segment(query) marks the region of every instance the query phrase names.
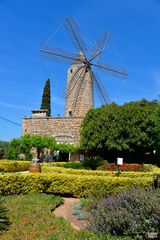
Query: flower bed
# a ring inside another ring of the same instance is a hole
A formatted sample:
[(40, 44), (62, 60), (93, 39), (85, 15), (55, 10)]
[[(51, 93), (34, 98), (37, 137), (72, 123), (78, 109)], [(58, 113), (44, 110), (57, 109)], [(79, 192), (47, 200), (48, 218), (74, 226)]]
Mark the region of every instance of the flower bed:
[[(150, 170), (146, 168), (146, 165), (142, 164), (134, 164), (124, 163), (124, 164), (119, 166), (119, 170), (122, 171), (131, 171), (138, 172)], [(104, 162), (102, 167), (99, 168), (106, 171), (116, 171), (118, 167), (115, 163), (106, 163)]]

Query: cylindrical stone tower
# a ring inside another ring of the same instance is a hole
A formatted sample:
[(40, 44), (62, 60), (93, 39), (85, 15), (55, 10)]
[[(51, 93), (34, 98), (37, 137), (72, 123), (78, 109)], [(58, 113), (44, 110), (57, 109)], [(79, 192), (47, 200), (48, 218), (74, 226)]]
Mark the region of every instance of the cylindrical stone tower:
[[(85, 70), (85, 68), (82, 68), (83, 64), (84, 63), (79, 63), (79, 61), (75, 61), (70, 67), (68, 70), (67, 78), (66, 95), (65, 118), (66, 117), (84, 117), (88, 111), (89, 109), (93, 108), (94, 104), (93, 95), (93, 81), (92, 81), (88, 70)], [(84, 58), (83, 54), (80, 52), (77, 57), (77, 59), (79, 59), (83, 60)]]

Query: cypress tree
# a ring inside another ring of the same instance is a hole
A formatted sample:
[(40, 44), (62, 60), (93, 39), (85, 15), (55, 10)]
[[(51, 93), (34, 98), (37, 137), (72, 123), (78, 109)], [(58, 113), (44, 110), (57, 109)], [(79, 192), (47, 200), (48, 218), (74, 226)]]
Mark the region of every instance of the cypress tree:
[(50, 80), (49, 78), (46, 82), (43, 92), (42, 98), (41, 109), (47, 109), (48, 111), (48, 116), (51, 116), (51, 108), (50, 93)]

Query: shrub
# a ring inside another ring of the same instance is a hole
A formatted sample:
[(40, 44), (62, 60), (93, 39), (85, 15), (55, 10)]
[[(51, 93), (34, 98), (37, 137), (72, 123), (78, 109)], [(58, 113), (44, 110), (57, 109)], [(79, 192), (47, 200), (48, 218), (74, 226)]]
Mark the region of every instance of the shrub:
[[(148, 166), (149, 167), (146, 166), (147, 164), (133, 164), (123, 163), (123, 165), (120, 165), (119, 168), (120, 171), (132, 171), (137, 172), (148, 171), (152, 171), (153, 169), (152, 170), (151, 166), (150, 167)], [(109, 163), (105, 161), (103, 161), (103, 164), (99, 167), (97, 168), (100, 170), (110, 171), (114, 171), (117, 170), (117, 165), (114, 163)], [(150, 164), (149, 164), (148, 165), (152, 165)]]
[(17, 173), (13, 174), (7, 174), (0, 175), (0, 194), (4, 195), (28, 193), (29, 192), (48, 192), (62, 195), (66, 195), (76, 197), (87, 197), (89, 194), (97, 191), (97, 189), (102, 191), (104, 196), (107, 194), (118, 192), (122, 189), (128, 189), (134, 186), (145, 186), (143, 187), (151, 186), (153, 181), (152, 177), (147, 177), (143, 178), (137, 177), (138, 178), (122, 177), (117, 177), (107, 176), (109, 177), (101, 176), (92, 176), (90, 175), (86, 176), (71, 174), (46, 173), (20, 174)]
[(14, 161), (10, 160), (8, 161), (0, 161), (0, 171), (5, 172), (13, 172), (26, 171), (30, 168), (29, 167), (30, 162), (28, 161)]
[[(86, 176), (90, 176), (88, 175), (95, 176), (106, 176), (113, 177), (117, 176), (117, 172), (115, 171), (105, 171), (97, 170), (91, 171), (93, 170), (79, 169), (75, 169), (67, 168), (67, 169), (63, 167), (56, 167), (46, 164), (41, 164), (41, 168), (42, 172), (47, 173), (55, 173), (72, 174)], [(160, 174), (160, 168), (155, 168), (153, 172), (133, 172), (135, 171), (127, 172), (121, 172), (120, 177), (139, 178), (150, 177), (152, 178), (154, 173)]]
[(6, 207), (4, 207), (4, 199), (3, 201), (2, 197), (0, 197), (0, 233), (1, 235), (2, 231), (7, 230), (9, 228), (10, 224), (10, 222), (7, 216), (7, 213), (8, 211)]
[(83, 167), (82, 162), (65, 162), (67, 163), (63, 166), (66, 168), (79, 169), (83, 169)]
[(19, 159), (19, 155), (21, 152), (20, 153), (21, 147), (21, 140), (16, 138), (13, 138), (9, 144), (8, 149), (7, 158), (11, 160), (18, 159)]
[(78, 169), (82, 169), (83, 167), (82, 168), (82, 163), (80, 162), (51, 162), (47, 163), (41, 163), (41, 166), (52, 167), (60, 167), (67, 168)]
[(98, 166), (100, 166), (102, 163), (102, 158), (99, 156), (95, 156), (86, 158), (82, 161), (82, 165), (84, 168), (88, 168), (94, 170), (96, 170)]
[(100, 201), (95, 198), (91, 203), (90, 207), (87, 209), (88, 215), (88, 226), (90, 230), (97, 234), (101, 235), (110, 234), (116, 236), (127, 236), (136, 237), (140, 236), (145, 237), (145, 233), (150, 232), (158, 232), (159, 235), (160, 233), (160, 190), (156, 190), (156, 191), (151, 188), (146, 189), (142, 188), (134, 188), (128, 191), (122, 191), (121, 193), (114, 195), (105, 197), (104, 199)]

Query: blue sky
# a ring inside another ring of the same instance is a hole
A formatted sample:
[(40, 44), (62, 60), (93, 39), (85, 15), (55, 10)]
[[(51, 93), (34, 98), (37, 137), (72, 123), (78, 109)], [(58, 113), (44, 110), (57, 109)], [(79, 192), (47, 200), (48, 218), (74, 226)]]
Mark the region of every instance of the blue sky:
[[(50, 77), (51, 83), (52, 105), (52, 115), (56, 117), (59, 113), (63, 117), (64, 109), (64, 98), (66, 77), (66, 73), (69, 65), (62, 63), (48, 62), (40, 57), (39, 49), (47, 41), (55, 46), (74, 51), (75, 50), (63, 27), (62, 22), (64, 16), (74, 16), (77, 20), (83, 32), (87, 42), (94, 42), (97, 36), (104, 30), (109, 31), (112, 35), (112, 41), (105, 50), (102, 60), (107, 62), (126, 67), (128, 69), (129, 77), (127, 81), (121, 80), (106, 74), (99, 74), (104, 85), (107, 90), (111, 100), (121, 104), (125, 102), (137, 100), (144, 98), (150, 100), (157, 99), (160, 92), (160, 0), (92, 0), (72, 1), (74, 0), (47, 0), (43, 1), (25, 0), (0, 0), (0, 105), (0, 117), (22, 124), (22, 119), (24, 115), (31, 116), (31, 110), (40, 108), (42, 93), (46, 79)], [(0, 140), (9, 140), (22, 134), (22, 127), (0, 119)], [(100, 106), (95, 94), (95, 105)]]

